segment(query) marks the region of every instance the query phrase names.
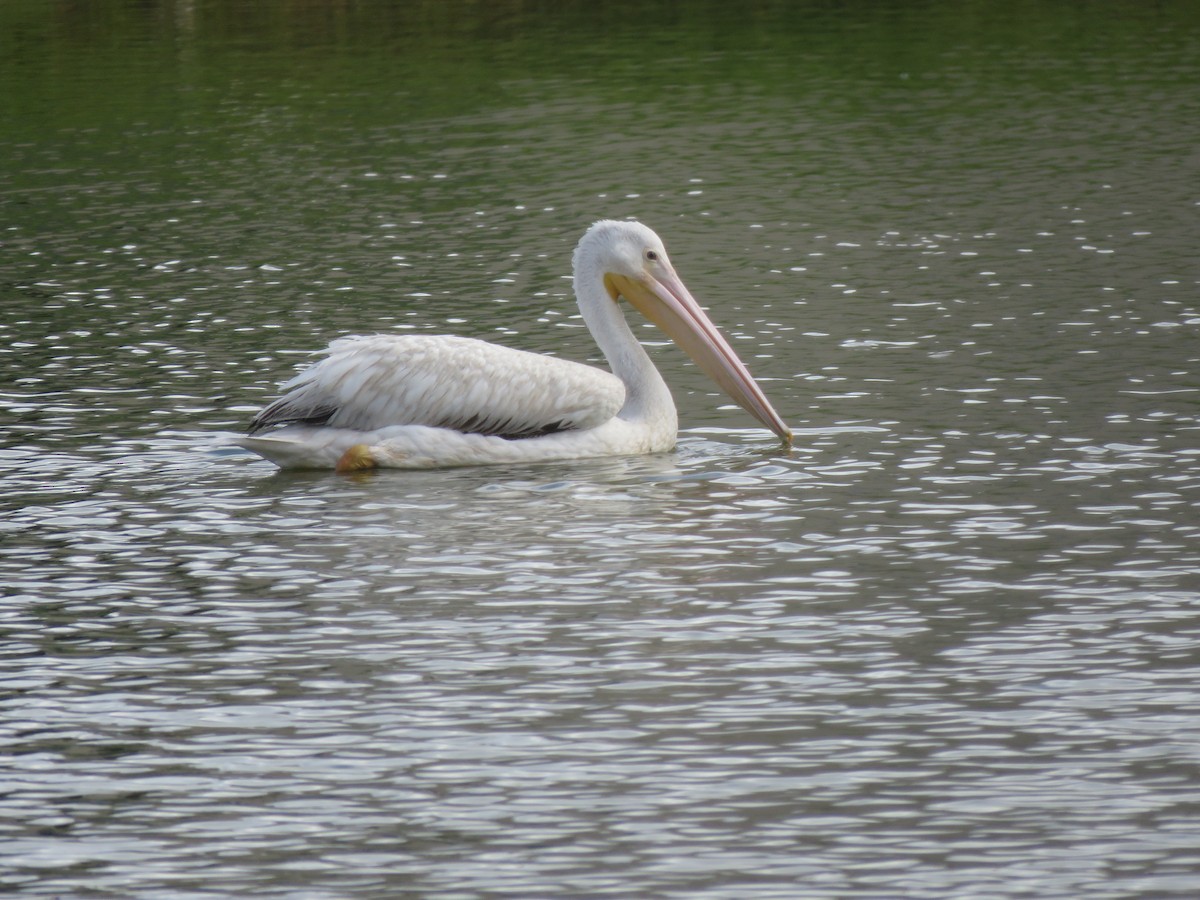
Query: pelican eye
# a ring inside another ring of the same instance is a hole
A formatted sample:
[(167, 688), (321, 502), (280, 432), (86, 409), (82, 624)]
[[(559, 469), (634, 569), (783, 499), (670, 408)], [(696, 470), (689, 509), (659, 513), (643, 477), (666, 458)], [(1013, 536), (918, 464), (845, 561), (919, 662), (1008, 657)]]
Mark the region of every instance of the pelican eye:
[(645, 256), (648, 261), (657, 261), (659, 257), (658, 253), (654, 250), (647, 250)]

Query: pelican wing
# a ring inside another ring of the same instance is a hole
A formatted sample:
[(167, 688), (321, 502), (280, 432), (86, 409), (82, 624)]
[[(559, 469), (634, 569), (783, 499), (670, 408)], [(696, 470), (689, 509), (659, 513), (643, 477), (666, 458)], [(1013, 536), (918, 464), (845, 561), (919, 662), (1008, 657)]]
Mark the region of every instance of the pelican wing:
[(594, 428), (617, 414), (626, 399), (622, 381), (606, 371), (564, 360), (456, 336), (404, 335), (377, 335), (337, 339), (329, 346), (326, 357), (285, 384), (283, 396), (260, 413), (251, 424), (250, 435), (277, 426), (300, 424), (363, 431), (398, 425), (422, 425), (452, 429), (459, 432), (525, 438), (566, 430)]

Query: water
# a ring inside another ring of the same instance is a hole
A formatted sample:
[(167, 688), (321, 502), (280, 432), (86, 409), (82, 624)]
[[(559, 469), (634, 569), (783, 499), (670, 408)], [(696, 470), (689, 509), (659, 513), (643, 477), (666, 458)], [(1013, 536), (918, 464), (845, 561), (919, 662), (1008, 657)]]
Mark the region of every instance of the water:
[[(12, 3), (0, 10), (0, 311), (0, 624), (1, 886), (21, 896), (533, 897), (1190, 896), (1200, 880), (1200, 515), (1200, 265), (1197, 261), (1200, 21), (1176, 4), (827, 10), (819, 5), (564, 10), (278, 6)], [(592, 218), (635, 215), (661, 232), (685, 281), (726, 330), (798, 437), (787, 456), (671, 347), (653, 349), (681, 407), (679, 450), (657, 457), (378, 475), (281, 474), (229, 443), (287, 375), (336, 334), (394, 330), (452, 331), (588, 361), (597, 355), (569, 299), (569, 249)]]

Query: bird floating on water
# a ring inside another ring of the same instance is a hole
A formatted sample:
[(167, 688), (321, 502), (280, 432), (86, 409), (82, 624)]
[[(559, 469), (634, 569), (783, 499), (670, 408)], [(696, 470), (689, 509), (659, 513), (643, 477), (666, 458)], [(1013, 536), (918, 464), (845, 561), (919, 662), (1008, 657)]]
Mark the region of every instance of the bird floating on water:
[(638, 222), (602, 220), (588, 228), (573, 254), (573, 284), (581, 315), (613, 371), (452, 335), (380, 335), (335, 339), (324, 358), (284, 384), (285, 393), (256, 416), (241, 444), (283, 468), (332, 468), (344, 472), (378, 468), (426, 468), (494, 463), (516, 463), (663, 452), (676, 446), (677, 412), (666, 384), (629, 327), (618, 301), (623, 298), (671, 337), (731, 398), (790, 446), (792, 435), (748, 370), (678, 277), (656, 232)]

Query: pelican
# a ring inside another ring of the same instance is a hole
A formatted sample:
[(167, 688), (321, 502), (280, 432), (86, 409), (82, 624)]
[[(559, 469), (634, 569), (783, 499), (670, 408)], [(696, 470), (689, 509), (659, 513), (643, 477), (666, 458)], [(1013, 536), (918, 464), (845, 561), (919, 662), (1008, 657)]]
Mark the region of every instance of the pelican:
[(588, 228), (573, 253), (573, 286), (582, 316), (612, 371), (458, 336), (404, 335), (354, 336), (333, 341), (324, 358), (284, 384), (285, 393), (256, 416), (241, 444), (283, 468), (331, 468), (343, 473), (376, 468), (427, 468), (496, 463), (516, 463), (663, 452), (676, 446), (677, 414), (669, 389), (628, 325), (618, 300), (623, 298), (666, 333), (732, 398), (789, 446), (793, 436), (744, 365), (678, 277), (657, 234), (638, 222), (602, 220)]

